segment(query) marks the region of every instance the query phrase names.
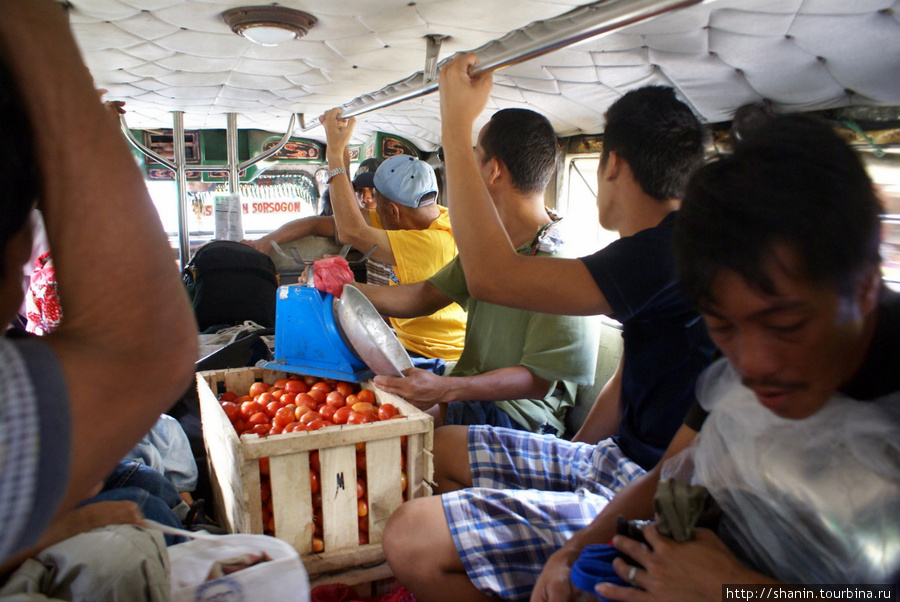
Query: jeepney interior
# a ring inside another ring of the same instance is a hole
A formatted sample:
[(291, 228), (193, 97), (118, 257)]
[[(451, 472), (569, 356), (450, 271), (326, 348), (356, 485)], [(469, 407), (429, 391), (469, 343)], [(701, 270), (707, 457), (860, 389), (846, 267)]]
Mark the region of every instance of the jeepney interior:
[[(283, 0), (277, 5), (313, 16), (278, 45), (264, 46), (234, 32), (222, 13), (253, 3), (248, 0), (66, 0), (69, 19), (98, 88), (107, 89), (106, 99), (126, 102), (122, 129), (129, 134), (179, 261), (184, 264), (195, 245), (214, 236), (214, 205), (237, 193), (245, 205), (244, 236), (254, 238), (295, 217), (316, 213), (321, 191), (314, 178), (324, 161), (324, 133), (316, 118), (335, 105), (357, 118), (353, 161), (404, 152), (420, 156), (440, 170), (440, 118), (436, 76), (441, 64), (457, 52), (474, 51), (485, 69), (495, 70), (493, 94), (479, 127), (495, 109), (526, 106), (545, 114), (556, 128), (562, 151), (556, 178), (547, 191), (547, 205), (572, 218), (572, 239), (582, 254), (594, 251), (615, 237), (598, 226), (594, 194), (605, 108), (628, 89), (649, 84), (671, 85), (709, 127), (709, 155), (728, 151), (735, 133), (731, 122), (738, 108), (753, 104), (774, 112), (814, 112), (830, 120), (862, 152), (885, 198), (884, 235), (885, 277), (896, 287), (900, 282), (900, 0), (611, 0), (585, 4), (580, 0), (329, 0)], [(568, 425), (573, 432), (617, 364), (622, 343), (615, 323), (605, 323), (595, 387), (583, 387)], [(302, 242), (304, 254), (334, 252), (328, 240)], [(297, 268), (273, 255), (283, 273)]]

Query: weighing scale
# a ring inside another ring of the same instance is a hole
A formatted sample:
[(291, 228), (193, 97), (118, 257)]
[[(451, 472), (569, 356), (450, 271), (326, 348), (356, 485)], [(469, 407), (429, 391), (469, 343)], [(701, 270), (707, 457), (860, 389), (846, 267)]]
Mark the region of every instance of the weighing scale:
[(263, 364), (264, 368), (346, 381), (358, 382), (372, 378), (376, 373), (403, 376), (403, 371), (412, 366), (411, 360), (397, 338), (365, 296), (356, 288), (349, 284), (344, 286), (341, 299), (304, 284), (280, 286), (277, 292), (274, 360)]

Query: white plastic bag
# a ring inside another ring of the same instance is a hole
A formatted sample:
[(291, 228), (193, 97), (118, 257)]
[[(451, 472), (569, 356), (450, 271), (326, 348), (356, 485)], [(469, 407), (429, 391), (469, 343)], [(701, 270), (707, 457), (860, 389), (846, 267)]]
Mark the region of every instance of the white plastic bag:
[(719, 532), (726, 544), (753, 568), (787, 583), (888, 583), (900, 565), (900, 394), (869, 402), (859, 402), (836, 394), (818, 413), (799, 421), (779, 418), (757, 403), (754, 394), (724, 373), (703, 397), (717, 400), (694, 446), (663, 465), (663, 477), (685, 477), (693, 461), (693, 483), (706, 486), (725, 513)]
[[(200, 602), (226, 600), (242, 601), (273, 600), (309, 601), (310, 595), (308, 576), (296, 550), (286, 542), (266, 535), (246, 534), (212, 535), (205, 532), (189, 532), (152, 523), (150, 528), (157, 528), (167, 533), (188, 536), (192, 541), (168, 547), (171, 570), (171, 602)], [(212, 580), (207, 580), (214, 562), (246, 554), (258, 554), (262, 552), (272, 559)]]

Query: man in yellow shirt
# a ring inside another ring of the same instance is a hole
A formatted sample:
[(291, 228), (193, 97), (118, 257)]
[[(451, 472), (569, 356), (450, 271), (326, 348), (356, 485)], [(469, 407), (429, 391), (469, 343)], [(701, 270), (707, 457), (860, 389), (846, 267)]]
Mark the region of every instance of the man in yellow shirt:
[[(361, 211), (349, 176), (348, 147), (355, 121), (339, 119), (340, 109), (333, 109), (320, 118), (326, 129), (329, 188), (334, 214), (333, 218), (318, 216), (294, 220), (259, 240), (244, 242), (263, 252), (268, 252), (272, 242), (286, 242), (311, 234), (334, 237), (364, 252), (378, 245), (370, 257), (391, 266), (393, 273), (390, 284), (410, 284), (426, 280), (456, 256), (457, 250), (452, 234), (447, 208), (437, 204), (437, 180), (431, 166), (406, 154), (390, 157), (379, 166), (374, 176), (375, 208)], [(454, 303), (427, 316), (389, 319), (403, 346), (414, 355), (456, 362), (464, 346), (466, 314), (458, 304)]]

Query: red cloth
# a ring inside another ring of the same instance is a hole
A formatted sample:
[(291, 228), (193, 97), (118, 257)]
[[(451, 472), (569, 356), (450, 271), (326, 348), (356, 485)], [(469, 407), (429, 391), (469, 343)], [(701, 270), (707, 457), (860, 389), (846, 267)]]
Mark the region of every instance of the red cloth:
[(328, 584), (318, 586), (312, 589), (311, 594), (311, 602), (416, 602), (414, 596), (407, 590), (398, 584), (393, 587), (390, 592), (379, 596), (367, 597), (361, 597), (349, 586), (342, 584)]
[(58, 327), (62, 316), (54, 270), (49, 250), (38, 257), (35, 261), (35, 270), (31, 276), (30, 285), (26, 295), (26, 330), (34, 334), (41, 335), (48, 334)]
[(337, 256), (317, 260), (313, 264), (314, 273), (313, 280), (314, 287), (319, 290), (340, 297), (344, 284), (350, 283), (355, 279), (346, 259)]

